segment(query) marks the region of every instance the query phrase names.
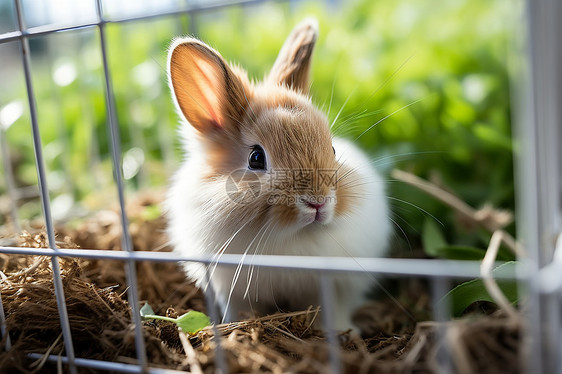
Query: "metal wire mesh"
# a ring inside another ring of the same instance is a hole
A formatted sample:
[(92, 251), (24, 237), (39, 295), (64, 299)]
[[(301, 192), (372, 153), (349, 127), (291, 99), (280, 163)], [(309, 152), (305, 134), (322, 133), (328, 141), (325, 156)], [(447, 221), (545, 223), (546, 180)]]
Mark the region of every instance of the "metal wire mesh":
[[(65, 347), (65, 356), (60, 360), (68, 365), (70, 372), (76, 373), (78, 367), (126, 372), (174, 372), (148, 367), (141, 326), (135, 265), (137, 261), (169, 262), (192, 261), (213, 264), (217, 259), (201, 257), (182, 257), (175, 253), (147, 252), (133, 252), (125, 204), (119, 130), (117, 123), (105, 28), (107, 24), (136, 21), (181, 14), (188, 14), (235, 5), (252, 5), (261, 1), (251, 0), (200, 5), (190, 5), (148, 15), (106, 18), (101, 0), (95, 0), (96, 21), (69, 25), (48, 25), (29, 28), (25, 25), (21, 1), (14, 0), (17, 30), (0, 34), (0, 44), (15, 42), (19, 45), (26, 86), (41, 201), (49, 248), (0, 247), (0, 253), (51, 256), (54, 283)], [(111, 147), (111, 158), (119, 203), (122, 229), (122, 251), (59, 249), (56, 245), (50, 199), (41, 140), (31, 68), (29, 38), (60, 32), (94, 28), (98, 33), (102, 57), (107, 124)], [(561, 31), (556, 15), (562, 15), (562, 4), (545, 1), (529, 2), (525, 18), (529, 23), (528, 43), (530, 64), (516, 71), (529, 79), (516, 87), (518, 101), (515, 106), (521, 147), (519, 174), (520, 197), (519, 228), (530, 258), (521, 262), (515, 274), (500, 275), (511, 279), (515, 278), (528, 288), (528, 309), (525, 315), (528, 319), (525, 342), (527, 349), (523, 362), (527, 363), (527, 372), (560, 372), (562, 368), (560, 349), (560, 288), (562, 280), (553, 270), (554, 241), (560, 230), (560, 156), (558, 147), (561, 112), (557, 104), (561, 96), (559, 81), (561, 74), (557, 68), (562, 60), (562, 49), (550, 50)], [(122, 260), (127, 276), (128, 293), (135, 329), (137, 364), (129, 364), (91, 360), (75, 357), (62, 284), (59, 263), (59, 257)], [(252, 263), (257, 267), (303, 269), (321, 273), (322, 308), (330, 312), (333, 298), (329, 274), (336, 272), (366, 272), (382, 276), (407, 276), (426, 277), (432, 281), (434, 316), (437, 321), (447, 320), (450, 314), (438, 301), (445, 292), (450, 280), (477, 278), (481, 276), (480, 263), (461, 261), (393, 259), (364, 259), (273, 256), (256, 255)], [(332, 348), (331, 365), (334, 372), (340, 372), (336, 335), (328, 328), (328, 338)], [(220, 260), (221, 264), (236, 266), (242, 261), (239, 255), (224, 254)], [(221, 372), (229, 372), (219, 343), (217, 350), (217, 366)], [(214, 320), (218, 320), (213, 296), (210, 292), (206, 294), (208, 308)], [(3, 309), (0, 302), (0, 324), (2, 336), (7, 334)], [(11, 176), (7, 153), (3, 157), (5, 175)], [(328, 312), (324, 316), (326, 326), (332, 326), (333, 316)], [(443, 366), (444, 373), (451, 370), (445, 355)], [(9, 193), (16, 199), (12, 182), (7, 184)], [(7, 146), (1, 130), (0, 132), (3, 153)], [(14, 222), (18, 222), (17, 209), (12, 209)], [(56, 362), (59, 358), (52, 355), (49, 360)], [(9, 338), (4, 349), (10, 350)]]

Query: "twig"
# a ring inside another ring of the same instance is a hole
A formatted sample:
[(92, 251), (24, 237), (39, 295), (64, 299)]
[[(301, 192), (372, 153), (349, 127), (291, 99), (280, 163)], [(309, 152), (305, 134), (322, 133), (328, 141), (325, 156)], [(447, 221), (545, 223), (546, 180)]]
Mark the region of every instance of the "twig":
[(311, 329), (315, 322), (318, 316), (320, 309), (320, 307), (317, 307), (313, 309), (311, 308), (313, 307), (309, 307), (306, 312), (308, 313), (310, 312), (314, 312), (314, 316), (313, 316), (311, 321), (305, 330), (304, 330), (303, 334), (307, 332)]
[(485, 255), (480, 267), (480, 271), (486, 290), (494, 300), (498, 306), (504, 310), (509, 317), (515, 320), (519, 320), (519, 315), (516, 309), (512, 306), (499, 287), (492, 275), (493, 267), (501, 244), (505, 239), (506, 235), (511, 238), (508, 234), (503, 231), (499, 230), (494, 232), (491, 239)]
[(448, 328), (446, 333), (448, 344), (452, 352), (455, 369), (457, 370), (459, 374), (468, 374), (476, 372), (472, 366), (469, 353), (465, 343), (465, 339), (463, 339), (463, 333), (466, 328), (464, 325), (456, 324), (451, 324)]
[(115, 310), (111, 307), (109, 305), (101, 296), (94, 286), (94, 285), (90, 284), (89, 287), (96, 296), (97, 300), (107, 308), (108, 312), (115, 316), (115, 320), (119, 322), (125, 329), (129, 325), (123, 319), (119, 318)]
[(493, 277), (492, 270), (498, 254), (499, 248), (502, 242), (519, 258), (524, 257), (525, 251), (517, 241), (508, 233), (500, 229), (511, 221), (511, 215), (506, 212), (497, 211), (489, 207), (485, 207), (481, 210), (477, 211), (454, 195), (433, 184), (405, 171), (394, 169), (391, 174), (394, 178), (414, 186), (445, 203), (472, 221), (480, 225), (492, 233), (492, 235), (484, 258), (481, 263), (480, 271), (486, 290), (494, 300), (498, 306), (504, 310), (509, 317), (517, 320), (519, 317), (517, 310), (512, 306), (501, 290)]
[(16, 273), (10, 275), (10, 278), (15, 278), (28, 275), (34, 272), (47, 258), (48, 257), (42, 256), (38, 256), (30, 267), (23, 269), (20, 271)]
[(30, 365), (31, 369), (35, 368), (32, 372), (36, 372), (42, 368), (46, 362), (51, 352), (61, 339), (62, 337), (62, 333), (60, 333), (56, 339), (47, 350), (42, 357), (37, 360)]
[(255, 321), (267, 321), (285, 319), (292, 317), (300, 316), (302, 315), (306, 315), (314, 312), (316, 317), (317, 314), (321, 307), (317, 307), (313, 309), (309, 309), (302, 311), (293, 312), (287, 313), (279, 313), (271, 315), (261, 317), (254, 320)]
[(179, 333), (179, 337), (186, 356), (187, 361), (190, 367), (191, 373), (196, 374), (203, 374), (203, 371), (201, 367), (197, 358), (196, 353), (187, 336), (184, 332), (180, 330)]
[(495, 210), (488, 206), (486, 206), (480, 210), (476, 210), (451, 193), (439, 187), (434, 184), (422, 179), (411, 173), (396, 169), (391, 172), (391, 176), (396, 179), (414, 186), (448, 205), (457, 211), (462, 215), (471, 221), (483, 227), (492, 233), (504, 227), (512, 221), (512, 214), (506, 211)]
[(422, 350), (425, 346), (427, 342), (427, 337), (425, 333), (423, 335), (419, 336), (416, 342), (411, 349), (407, 354), (404, 360), (404, 368), (409, 371), (412, 369)]
[(293, 312), (287, 313), (279, 313), (271, 315), (265, 316), (250, 320), (240, 321), (228, 323), (221, 324), (217, 326), (218, 329), (224, 336), (235, 329), (242, 328), (249, 325), (258, 323), (267, 322), (277, 321), (282, 320), (286, 320), (292, 317), (311, 314), (314, 313), (313, 321), (317, 316), (320, 309), (319, 307), (312, 309), (308, 309), (304, 311)]
[(295, 336), (291, 333), (283, 330), (281, 329), (269, 322), (265, 322), (264, 325), (265, 326), (269, 327), (269, 328), (279, 332), (280, 333), (290, 338), (298, 341), (304, 344), (306, 344), (308, 343), (299, 338)]

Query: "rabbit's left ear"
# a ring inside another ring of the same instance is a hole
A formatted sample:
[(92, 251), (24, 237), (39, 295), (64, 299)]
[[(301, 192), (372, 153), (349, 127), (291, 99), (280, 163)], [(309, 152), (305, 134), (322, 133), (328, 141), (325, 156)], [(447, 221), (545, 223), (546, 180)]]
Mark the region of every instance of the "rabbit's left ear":
[(238, 126), (245, 112), (248, 101), (248, 91), (240, 77), (228, 66), (219, 53), (207, 45), (193, 38), (175, 40), (170, 50), (168, 64), (170, 86), (178, 107), (187, 121), (195, 128), (205, 135), (216, 131)]
[(318, 31), (318, 25), (315, 19), (309, 18), (300, 22), (293, 30), (286, 40), (267, 78), (270, 81), (279, 84), (284, 84), (293, 89), (304, 93), (308, 93), (309, 87), (309, 73), (312, 54), (317, 37)]

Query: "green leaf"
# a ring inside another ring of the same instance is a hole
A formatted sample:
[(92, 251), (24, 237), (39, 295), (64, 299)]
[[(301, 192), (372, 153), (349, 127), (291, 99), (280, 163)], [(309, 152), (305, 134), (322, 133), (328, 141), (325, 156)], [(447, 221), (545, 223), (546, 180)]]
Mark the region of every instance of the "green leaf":
[(155, 315), (154, 311), (148, 303), (145, 303), (140, 312), (141, 318), (145, 320), (150, 319), (160, 320), (174, 323), (183, 331), (191, 335), (196, 333), (202, 329), (210, 324), (210, 320), (208, 316), (201, 312), (193, 311), (188, 312), (177, 318), (172, 318), (164, 316)]
[(424, 250), (426, 254), (432, 257), (438, 257), (438, 249), (446, 246), (447, 244), (445, 240), (443, 235), (434, 221), (427, 218), (424, 223), (422, 239)]
[(476, 136), (484, 141), (489, 142), (491, 145), (501, 147), (512, 153), (512, 140), (508, 135), (501, 132), (496, 129), (488, 124), (480, 123), (475, 126), (473, 131)]
[(157, 204), (152, 204), (154, 205), (149, 205), (145, 207), (142, 211), (140, 216), (142, 220), (150, 222), (155, 220), (162, 216), (162, 212), (160, 206)]
[(208, 316), (201, 312), (194, 311), (190, 311), (177, 318), (176, 322), (180, 329), (185, 332), (190, 334), (194, 334), (201, 330), (210, 324), (210, 320)]
[[(438, 303), (441, 304), (445, 303), (451, 306), (451, 312), (454, 317), (460, 317), (465, 310), (472, 304), (479, 301), (495, 302), (488, 293), (481, 279), (476, 279), (461, 284), (456, 287), (446, 294)], [(506, 297), (512, 303), (516, 303), (518, 299), (517, 281), (509, 279), (497, 279), (496, 281), (499, 287)], [(492, 274), (496, 276), (501, 273), (514, 274), (517, 261), (511, 261), (501, 265), (492, 271)]]
[(141, 309), (140, 308), (140, 313), (141, 317), (144, 317), (150, 315), (154, 315), (155, 313), (151, 307), (148, 303), (145, 303)]

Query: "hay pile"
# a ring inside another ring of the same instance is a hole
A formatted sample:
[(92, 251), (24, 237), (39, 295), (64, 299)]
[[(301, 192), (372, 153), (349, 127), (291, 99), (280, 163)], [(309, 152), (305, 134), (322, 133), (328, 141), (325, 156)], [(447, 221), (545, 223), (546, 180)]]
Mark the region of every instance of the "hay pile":
[[(342, 332), (338, 337), (341, 344), (341, 360), (345, 373), (396, 372), (435, 372), (440, 368), (447, 367), (461, 373), (515, 373), (519, 371), (518, 359), (520, 326), (502, 317), (500, 312), (446, 323), (418, 322), (430, 318), (429, 296), (423, 281), (409, 279), (391, 284), (399, 301), (415, 319), (408, 315), (391, 300), (373, 301), (356, 313), (366, 336), (361, 337), (351, 332)], [(126, 292), (124, 267), (121, 261), (61, 259), (62, 276), (74, 345), (77, 357), (132, 363), (135, 359), (134, 334)], [(1, 255), (0, 259), (1, 281), (0, 288), (12, 344), (11, 351), (0, 353), (0, 372), (52, 372), (57, 368), (53, 363), (29, 360), (27, 353), (65, 354), (53, 288), (50, 258)], [(324, 335), (313, 327), (313, 321), (319, 317), (317, 308), (301, 312), (282, 314), (218, 326), (230, 372), (272, 372), (325, 373), (329, 371), (329, 351)], [(143, 326), (148, 358), (151, 366), (208, 373), (214, 372), (215, 358), (215, 340), (212, 329), (205, 329), (189, 339), (188, 346), (182, 345), (175, 324), (159, 321), (144, 321)], [(140, 299), (149, 303), (157, 314), (174, 317), (191, 309), (205, 312), (204, 300), (200, 291), (190, 284), (175, 263), (137, 263)], [(105, 211), (73, 228), (67, 226), (58, 228), (60, 247), (120, 250), (120, 227), (117, 213)], [(167, 250), (163, 218), (146, 219), (145, 208), (157, 202), (150, 197), (144, 196), (132, 202), (128, 210), (131, 217), (131, 229), (135, 250)], [(45, 235), (24, 233), (16, 239), (19, 246), (37, 247), (46, 246)]]

